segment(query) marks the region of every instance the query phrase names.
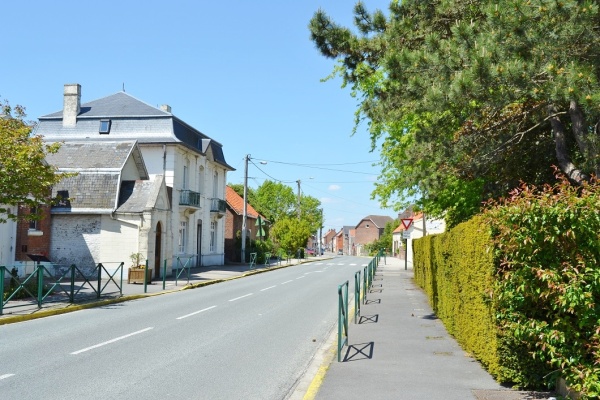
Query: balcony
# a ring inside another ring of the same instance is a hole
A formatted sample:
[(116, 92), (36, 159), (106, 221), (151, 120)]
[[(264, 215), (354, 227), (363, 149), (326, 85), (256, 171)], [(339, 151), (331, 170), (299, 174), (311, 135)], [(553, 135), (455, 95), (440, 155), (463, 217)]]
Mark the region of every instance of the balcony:
[(210, 212), (213, 213), (218, 213), (221, 217), (225, 215), (226, 211), (226, 203), (223, 199), (213, 198), (209, 200), (211, 205), (210, 208)]
[(193, 208), (200, 209), (200, 193), (189, 190), (181, 190), (180, 194), (179, 205), (189, 208)]

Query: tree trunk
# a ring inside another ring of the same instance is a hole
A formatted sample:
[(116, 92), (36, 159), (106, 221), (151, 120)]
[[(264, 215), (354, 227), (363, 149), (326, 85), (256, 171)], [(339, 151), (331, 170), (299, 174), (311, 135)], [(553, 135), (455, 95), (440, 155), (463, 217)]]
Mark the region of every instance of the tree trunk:
[(566, 134), (564, 125), (557, 115), (557, 111), (555, 105), (550, 105), (548, 108), (549, 119), (551, 124), (554, 135), (556, 154), (559, 166), (559, 167), (567, 176), (571, 180), (577, 184), (581, 184), (585, 181), (589, 179), (589, 176), (575, 166), (572, 162), (569, 156), (566, 141)]

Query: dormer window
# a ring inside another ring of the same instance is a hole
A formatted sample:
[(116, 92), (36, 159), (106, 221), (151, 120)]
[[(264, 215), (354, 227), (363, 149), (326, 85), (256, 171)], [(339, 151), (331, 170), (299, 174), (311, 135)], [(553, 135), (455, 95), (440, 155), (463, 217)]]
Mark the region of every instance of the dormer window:
[(102, 134), (108, 134), (110, 131), (111, 124), (111, 120), (107, 119), (102, 119), (104, 120), (100, 120), (99, 133)]

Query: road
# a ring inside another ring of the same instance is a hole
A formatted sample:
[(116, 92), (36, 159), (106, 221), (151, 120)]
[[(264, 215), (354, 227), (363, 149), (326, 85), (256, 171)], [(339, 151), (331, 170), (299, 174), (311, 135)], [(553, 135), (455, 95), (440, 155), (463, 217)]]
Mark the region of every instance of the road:
[(337, 286), (349, 279), (352, 292), (355, 271), (362, 270), (370, 259), (342, 256), (329, 260), (299, 265), (200, 288), (20, 323), (0, 326), (0, 398), (5, 399), (169, 399), (285, 399), (291, 392), (317, 351), (324, 343), (337, 321)]

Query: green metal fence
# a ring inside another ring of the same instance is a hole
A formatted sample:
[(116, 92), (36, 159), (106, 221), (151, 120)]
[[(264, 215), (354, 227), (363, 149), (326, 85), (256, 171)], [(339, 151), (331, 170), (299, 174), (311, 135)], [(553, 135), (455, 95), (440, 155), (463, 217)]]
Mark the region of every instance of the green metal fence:
[(360, 316), (361, 294), (361, 274), (360, 270), (355, 273), (355, 277), (354, 281), (355, 285), (354, 298), (354, 321), (356, 325), (358, 319)]
[[(8, 308), (15, 307), (19, 305), (16, 301), (34, 304), (40, 309), (43, 303), (66, 301), (73, 303), (80, 299), (93, 297), (99, 299), (103, 293), (118, 293), (122, 296), (123, 274), (123, 262), (119, 262), (114, 271), (108, 269), (103, 263), (99, 263), (94, 269), (87, 274), (74, 265), (68, 266), (41, 264), (36, 265), (32, 274), (24, 278), (20, 278), (15, 267), (10, 270), (4, 266), (0, 266), (0, 315)], [(108, 291), (109, 285), (113, 285), (112, 291)], [(53, 268), (52, 273), (48, 268), (49, 266)]]
[(341, 360), (341, 350), (344, 345), (348, 343), (348, 287), (349, 283), (348, 281), (338, 286), (338, 354), (338, 362), (342, 361)]

